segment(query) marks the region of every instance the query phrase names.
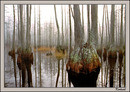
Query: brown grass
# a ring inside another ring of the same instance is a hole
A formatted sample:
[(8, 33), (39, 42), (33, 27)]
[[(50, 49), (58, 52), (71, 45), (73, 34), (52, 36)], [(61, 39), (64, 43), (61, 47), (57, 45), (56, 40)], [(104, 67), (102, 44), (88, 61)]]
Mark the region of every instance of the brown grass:
[[(50, 52), (48, 51), (54, 52), (54, 56), (58, 59), (60, 59), (64, 58), (68, 56), (66, 50), (64, 54), (62, 51), (58, 52), (55, 47), (49, 48), (51, 47), (47, 47), (43, 46), (38, 48), (37, 49), (38, 52), (44, 52), (42, 53)], [(34, 48), (35, 53), (36, 52), (36, 48)]]
[[(42, 52), (55, 51), (55, 48), (53, 46), (52, 48), (43, 46), (38, 48), (37, 47), (37, 51)], [(34, 48), (35, 53), (36, 52), (36, 48)]]
[(55, 53), (54, 54), (57, 59), (61, 59), (67, 57), (67, 52), (65, 50), (65, 55), (62, 51), (58, 52), (55, 48)]

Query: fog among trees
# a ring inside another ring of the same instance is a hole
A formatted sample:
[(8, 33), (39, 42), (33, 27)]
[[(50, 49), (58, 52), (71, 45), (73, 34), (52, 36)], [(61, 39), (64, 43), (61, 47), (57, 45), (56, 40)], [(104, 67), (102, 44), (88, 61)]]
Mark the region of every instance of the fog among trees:
[(5, 87), (67, 87), (118, 87), (125, 87), (125, 58), (126, 24), (126, 5), (80, 5), (77, 4), (71, 5), (27, 5), (5, 5), (5, 22), (4, 29), (5, 59), (5, 82), (4, 80)]

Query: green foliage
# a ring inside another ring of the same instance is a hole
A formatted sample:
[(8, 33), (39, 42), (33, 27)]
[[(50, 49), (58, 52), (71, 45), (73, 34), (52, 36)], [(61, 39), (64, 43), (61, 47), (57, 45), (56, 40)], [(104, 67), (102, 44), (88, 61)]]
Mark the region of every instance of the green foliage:
[(75, 62), (79, 62), (81, 60), (81, 56), (79, 54), (80, 48), (77, 48), (76, 50), (72, 52), (70, 56), (72, 61), (75, 63)]
[(72, 51), (70, 59), (74, 62), (72, 63), (74, 63), (82, 61), (86, 61), (83, 63), (90, 63), (94, 60), (91, 59), (95, 58), (99, 58), (98, 57), (96, 50), (92, 44), (86, 47), (84, 46), (82, 47), (78, 47), (76, 50)]

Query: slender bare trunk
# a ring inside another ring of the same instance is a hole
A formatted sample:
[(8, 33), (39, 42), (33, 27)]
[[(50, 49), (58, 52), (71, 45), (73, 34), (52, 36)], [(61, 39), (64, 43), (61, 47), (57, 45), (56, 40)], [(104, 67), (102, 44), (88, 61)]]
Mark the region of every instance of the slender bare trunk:
[(59, 31), (60, 33), (59, 26), (57, 18), (56, 10), (56, 6), (54, 5), (55, 18), (56, 22), (57, 29), (58, 33), (57, 44), (58, 47), (60, 44), (60, 39), (59, 38), (60, 34)]
[(88, 41), (87, 41), (89, 45), (90, 43), (90, 23), (89, 12), (90, 10), (89, 9), (90, 5), (87, 5), (87, 12), (88, 18), (87, 16), (88, 20), (88, 26), (87, 24), (88, 28)]
[(61, 25), (62, 23), (62, 47), (64, 44), (64, 37), (63, 24), (63, 6), (61, 6), (61, 9), (62, 21)]
[(101, 72), (101, 76), (102, 88), (103, 86), (103, 39), (104, 27), (104, 18), (105, 8), (105, 4), (103, 8), (103, 13), (102, 26), (102, 30), (101, 43), (101, 50), (102, 48), (101, 53), (101, 65), (102, 63)]
[(83, 43), (84, 41), (84, 35), (85, 37), (84, 32), (84, 9), (82, 4), (82, 25), (83, 37)]
[[(123, 38), (123, 5), (121, 5), (121, 26), (120, 26), (121, 28), (120, 28), (120, 46), (122, 48), (123, 47), (123, 39), (122, 39)], [(119, 87), (121, 87), (121, 71), (122, 71), (122, 64), (123, 62), (122, 62), (122, 58), (121, 57), (119, 57), (119, 62), (121, 62), (119, 63), (120, 65), (119, 65)], [(121, 50), (121, 49), (120, 49)], [(122, 54), (121, 54), (122, 55)], [(119, 56), (120, 56), (120, 55)], [(122, 56), (123, 57), (123, 56)]]
[(123, 44), (123, 38), (122, 40), (123, 36), (123, 5), (121, 5), (121, 22), (120, 35), (120, 45), (122, 48)]
[[(36, 12), (35, 14), (36, 10), (35, 12), (35, 5), (34, 8), (34, 47), (37, 52), (36, 43)], [(35, 60), (35, 87), (37, 87), (37, 77), (36, 64), (36, 51), (35, 54), (35, 58), (34, 56)]]
[(70, 30), (70, 44), (69, 48), (70, 48), (69, 54), (69, 58), (70, 58), (71, 50), (71, 38), (72, 40), (71, 35), (71, 30), (72, 32), (71, 25), (71, 17), (70, 8), (71, 6), (69, 4), (69, 22), (70, 28), (69, 26)]
[[(14, 23), (13, 36), (13, 44), (12, 48), (14, 51), (15, 52), (15, 6), (13, 4), (13, 9), (14, 19)], [(14, 60), (13, 58), (14, 62), (14, 71), (15, 81), (15, 85), (17, 88), (17, 78), (16, 67), (16, 63), (15, 54), (14, 55)]]

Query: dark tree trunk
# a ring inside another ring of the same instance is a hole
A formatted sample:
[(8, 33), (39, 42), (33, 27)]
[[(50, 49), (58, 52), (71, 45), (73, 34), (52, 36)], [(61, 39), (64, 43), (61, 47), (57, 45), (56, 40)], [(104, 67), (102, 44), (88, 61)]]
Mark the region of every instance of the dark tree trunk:
[(114, 70), (112, 70), (114, 69), (110, 70), (110, 87), (113, 87), (113, 82)]
[(110, 70), (109, 75), (110, 75), (110, 79), (109, 84), (110, 82), (110, 87), (113, 87), (113, 80), (114, 72), (115, 62), (116, 64), (117, 55), (116, 51), (109, 51), (108, 54), (108, 61), (110, 66)]
[(69, 70), (68, 72), (68, 76), (69, 82), (72, 82), (75, 88), (76, 87), (96, 87), (96, 83), (98, 76), (98, 75), (100, 71), (100, 67), (98, 67), (94, 70), (96, 71), (89, 72), (86, 74), (81, 73), (77, 73), (73, 71)]
[(25, 87), (26, 79), (26, 67), (24, 61), (22, 61), (22, 87)]
[(119, 50), (119, 87), (121, 87), (121, 74), (123, 61), (123, 54), (122, 50)]

